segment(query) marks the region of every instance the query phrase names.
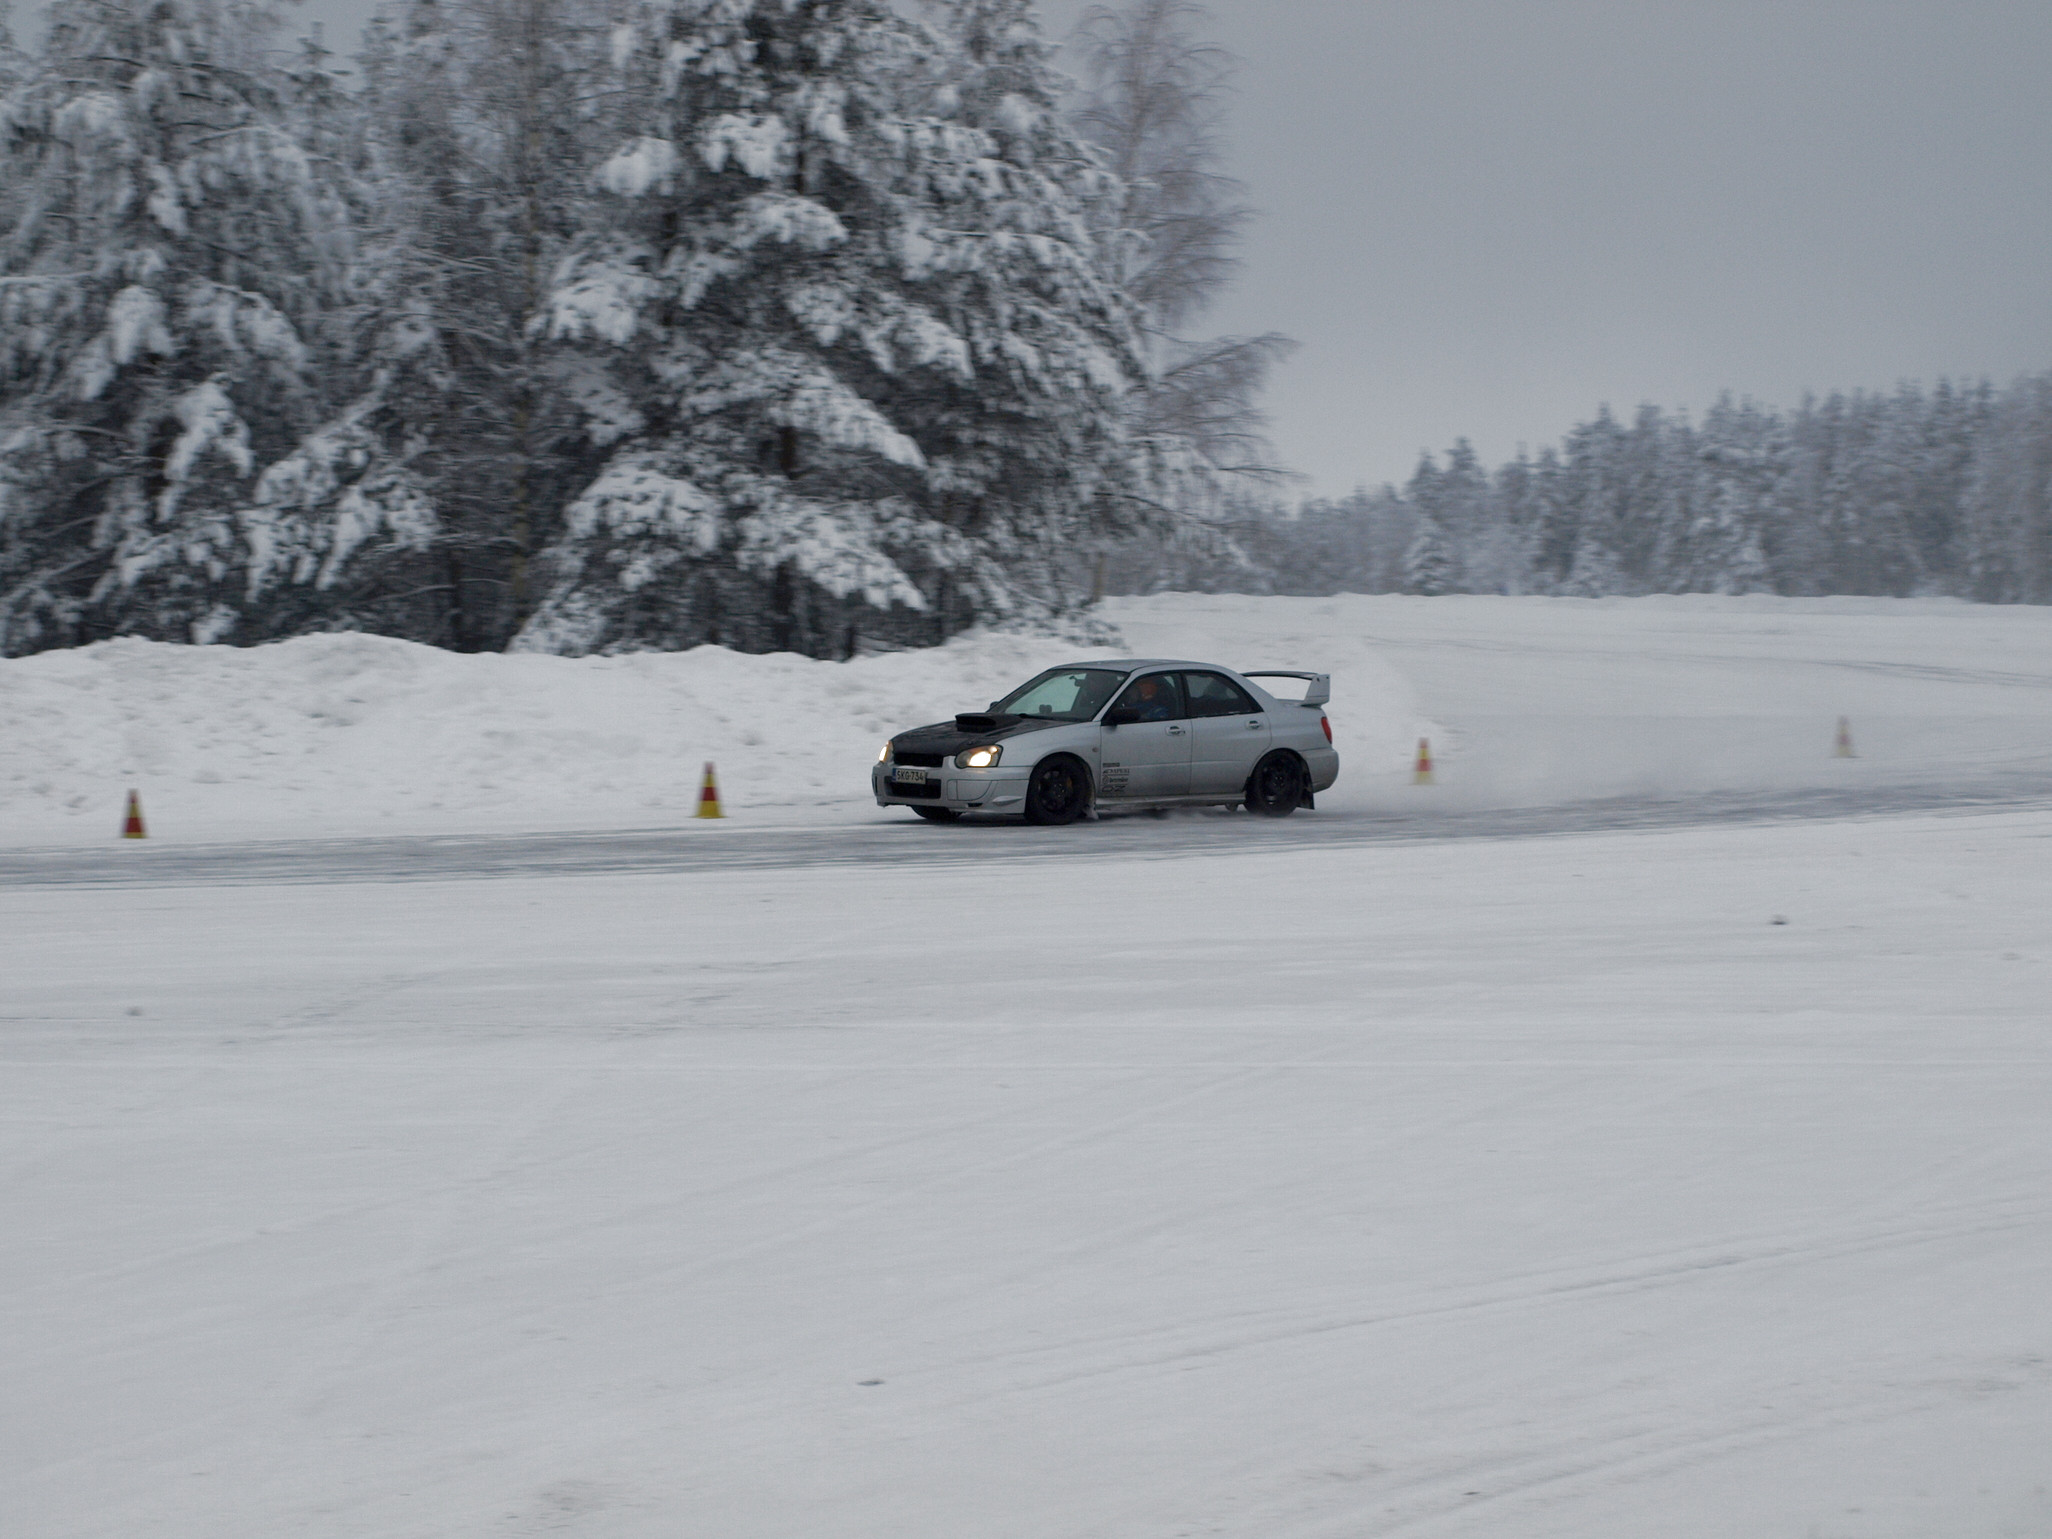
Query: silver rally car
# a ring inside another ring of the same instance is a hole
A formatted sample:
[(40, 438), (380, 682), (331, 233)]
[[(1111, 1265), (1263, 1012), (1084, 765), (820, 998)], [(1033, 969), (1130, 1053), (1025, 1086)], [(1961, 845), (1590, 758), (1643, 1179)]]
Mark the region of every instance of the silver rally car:
[[(907, 807), (928, 821), (951, 822), (968, 813), (1023, 815), (1029, 823), (1064, 824), (1099, 810), (1162, 810), (1179, 806), (1242, 806), (1268, 816), (1286, 816), (1335, 783), (1340, 765), (1323, 708), (1331, 698), (1328, 675), (1280, 671), (1241, 673), (1215, 664), (1160, 659), (1076, 663), (1045, 671), (981, 712), (901, 733), (884, 745), (871, 777), (878, 805)], [(1253, 681), (1266, 678), (1302, 680), (1303, 698), (1279, 701)]]

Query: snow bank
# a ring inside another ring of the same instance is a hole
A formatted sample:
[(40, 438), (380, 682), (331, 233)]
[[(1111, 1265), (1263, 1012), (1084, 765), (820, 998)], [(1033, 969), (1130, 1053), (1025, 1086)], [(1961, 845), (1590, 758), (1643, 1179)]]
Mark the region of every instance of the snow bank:
[[(729, 818), (737, 825), (877, 816), (867, 779), (878, 748), (891, 732), (977, 708), (1049, 664), (1110, 652), (1056, 639), (977, 633), (940, 648), (829, 663), (790, 654), (748, 655), (713, 647), (605, 658), (454, 654), (413, 643), (359, 635), (314, 636), (255, 648), (177, 646), (127, 639), (0, 663), (0, 844), (95, 842), (112, 837), (128, 787), (139, 788), (152, 837), (180, 840), (672, 825), (695, 811), (702, 764), (715, 762)], [(1402, 682), (1385, 670), (1377, 676), (1376, 715), (1407, 718)]]
[(829, 664), (791, 655), (751, 656), (721, 649), (576, 660), (527, 655), (457, 655), (405, 641), (332, 634), (254, 648), (182, 647), (127, 639), (0, 664), (0, 711), (9, 726), (0, 754), (0, 840), (99, 839), (128, 784), (139, 786), (155, 837), (187, 838), (667, 824), (694, 810), (703, 762), (715, 761), (733, 817), (857, 806), (878, 745), (890, 731), (989, 701), (990, 691), (1076, 650), (1063, 643), (988, 636), (936, 650)]

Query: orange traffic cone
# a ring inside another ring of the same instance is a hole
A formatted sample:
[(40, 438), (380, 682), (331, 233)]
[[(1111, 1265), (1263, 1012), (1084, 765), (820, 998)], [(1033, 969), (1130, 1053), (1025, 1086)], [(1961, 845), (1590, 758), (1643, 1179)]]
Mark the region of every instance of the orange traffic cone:
[(1430, 785), (1435, 783), (1433, 762), (1428, 740), (1421, 737), (1418, 744), (1413, 783), (1417, 785)]
[(1852, 758), (1856, 757), (1853, 747), (1849, 725), (1849, 718), (1841, 716), (1838, 723), (1834, 756), (1841, 758)]
[(723, 818), (712, 762), (708, 761), (705, 765), (701, 792), (696, 816), (700, 818)]
[(137, 791), (131, 789), (128, 794), (125, 819), (122, 834), (123, 839), (141, 839), (147, 837)]

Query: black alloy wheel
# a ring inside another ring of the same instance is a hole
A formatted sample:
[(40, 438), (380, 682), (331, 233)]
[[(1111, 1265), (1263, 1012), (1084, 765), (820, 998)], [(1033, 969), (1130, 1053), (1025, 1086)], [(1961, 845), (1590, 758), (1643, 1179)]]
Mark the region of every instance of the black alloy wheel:
[(1071, 758), (1057, 756), (1044, 761), (1035, 768), (1025, 797), (1024, 816), (1029, 823), (1044, 825), (1064, 825), (1081, 816), (1088, 804), (1088, 774), (1079, 762)]
[(1294, 754), (1279, 750), (1266, 755), (1257, 765), (1249, 781), (1246, 802), (1249, 811), (1265, 816), (1282, 817), (1290, 815), (1302, 802), (1305, 784), (1303, 767)]
[(915, 806), (911, 809), (923, 820), (934, 823), (951, 823), (959, 820), (963, 814), (958, 810), (942, 807)]

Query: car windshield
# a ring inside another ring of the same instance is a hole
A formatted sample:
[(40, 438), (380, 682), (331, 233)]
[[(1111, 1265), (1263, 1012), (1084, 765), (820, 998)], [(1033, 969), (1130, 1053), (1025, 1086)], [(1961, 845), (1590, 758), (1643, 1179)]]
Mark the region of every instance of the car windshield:
[(993, 705), (996, 711), (1009, 714), (1079, 722), (1093, 719), (1126, 676), (1123, 672), (1105, 669), (1069, 668), (1046, 671)]

